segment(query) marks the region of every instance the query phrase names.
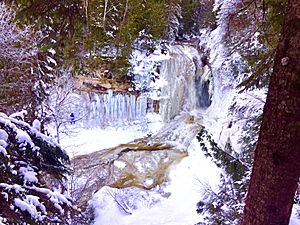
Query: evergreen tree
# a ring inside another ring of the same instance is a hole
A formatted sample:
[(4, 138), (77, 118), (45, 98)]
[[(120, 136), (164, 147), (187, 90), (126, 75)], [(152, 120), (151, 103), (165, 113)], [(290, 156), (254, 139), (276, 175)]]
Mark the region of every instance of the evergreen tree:
[(180, 6), (181, 1), (179, 0), (168, 0), (170, 1), (166, 1), (166, 25), (167, 23), (164, 33), (164, 39), (171, 40), (169, 41), (174, 41), (178, 36), (178, 34), (180, 26), (180, 19), (182, 15), (181, 4)]
[(38, 121), (34, 121), (33, 126), (23, 121), (24, 117), (24, 113), (15, 113), (8, 117), (4, 114), (0, 112), (0, 166), (1, 170), (0, 185), (1, 194), (0, 197), (0, 221), (6, 224), (21, 223), (37, 224), (44, 223), (59, 223), (63, 221), (67, 224), (71, 223), (78, 213), (72, 205), (71, 199), (58, 191), (59, 186), (53, 187), (49, 187), (47, 181), (47, 177), (52, 177), (51, 180), (55, 179), (60, 184), (69, 170), (65, 163), (69, 163), (68, 155), (54, 142), (50, 138), (39, 132), (40, 124)]
[(199, 6), (200, 2), (195, 0), (182, 0), (181, 4), (182, 12), (182, 16), (180, 20), (180, 26), (179, 35), (181, 36), (185, 34), (186, 34), (190, 35), (193, 30), (195, 23), (195, 22), (193, 19), (196, 8)]
[(197, 136), (201, 147), (204, 152), (206, 157), (210, 157), (217, 166), (225, 171), (220, 177), (220, 183), (218, 192), (213, 191), (209, 186), (203, 184), (203, 199), (197, 203), (197, 211), (199, 214), (208, 213), (205, 219), (208, 224), (218, 225), (229, 224), (238, 224), (243, 210), (243, 205), (247, 189), (249, 177), (249, 172), (252, 166), (246, 161), (247, 157), (241, 154), (250, 153), (246, 150), (241, 153), (234, 151), (231, 147), (230, 142), (228, 142), (225, 149), (220, 148), (207, 131), (203, 128)]
[[(247, 89), (267, 88), (274, 60), (274, 49), (280, 35), (279, 30), (282, 24), (282, 16), (285, 8), (284, 1), (250, 1), (242, 0), (229, 2), (223, 1), (219, 1), (218, 22), (219, 26), (224, 25), (224, 41), (231, 54), (238, 52), (244, 61), (242, 66), (238, 66), (233, 62), (228, 63), (231, 67), (233, 80), (241, 80), (240, 75), (242, 74), (246, 79), (237, 86), (242, 89), (241, 93)], [(205, 151), (207, 156), (211, 157), (218, 166), (224, 169), (218, 194), (207, 188), (208, 191), (205, 199), (199, 202), (198, 207), (198, 213), (210, 212), (206, 219), (209, 224), (238, 224), (243, 213), (243, 208), (250, 178), (250, 172), (252, 168), (254, 153), (256, 146), (262, 117), (259, 109), (257, 112), (251, 112), (252, 117), (245, 118), (244, 129), (240, 143), (240, 149), (231, 149), (230, 139), (224, 149), (214, 144), (208, 144), (214, 142), (209, 133), (201, 132), (198, 137)], [(231, 123), (241, 120), (237, 114), (244, 114), (245, 110), (256, 108), (256, 106), (251, 105), (239, 106), (233, 105), (230, 110), (234, 119)], [(241, 165), (243, 170), (238, 169), (236, 165)], [(230, 54), (226, 60), (230, 60)], [(260, 104), (264, 102), (259, 100)]]
[[(64, 67), (77, 73), (86, 67), (101, 64), (101, 60), (108, 60), (107, 55), (111, 55), (113, 61), (111, 65), (119, 67), (127, 66), (126, 61), (129, 54), (132, 49), (132, 44), (142, 30), (156, 38), (162, 37), (166, 24), (164, 23), (166, 14), (165, 9), (165, 1), (143, 0), (145, 1), (129, 0), (124, 0), (120, 1), (112, 0), (103, 0), (99, 1), (93, 0), (75, 0), (61, 1), (59, 0), (51, 1), (51, 5), (43, 0), (35, 0), (33, 1), (14, 1), (18, 11), (18, 17), (22, 24), (31, 23), (37, 24), (38, 28), (43, 30), (47, 35), (48, 39), (44, 41), (46, 48), (51, 48), (55, 49), (60, 60)], [(110, 54), (102, 54), (108, 47)], [(117, 53), (113, 54), (111, 53), (117, 49)]]
[(257, 147), (255, 151), (254, 165), (252, 173), (243, 217), (241, 225), (280, 224), (287, 225), (291, 214), (295, 192), (297, 188), (300, 174), (300, 152), (298, 146), (300, 134), (299, 118), (300, 102), (300, 91), (299, 87), (300, 81), (300, 69), (298, 61), (300, 57), (300, 28), (299, 24), (300, 12), (300, 3), (296, 0), (288, 0), (284, 8), (285, 10), (285, 17), (281, 33), (282, 34), (276, 51), (274, 67), (270, 83), (269, 90), (264, 110), (262, 124)]

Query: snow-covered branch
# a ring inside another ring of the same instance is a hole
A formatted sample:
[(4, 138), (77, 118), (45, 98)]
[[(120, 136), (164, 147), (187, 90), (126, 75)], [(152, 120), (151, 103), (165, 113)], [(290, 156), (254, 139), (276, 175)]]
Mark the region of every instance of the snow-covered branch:
[(15, 12), (11, 9), (4, 3), (0, 3), (0, 60), (6, 62), (4, 63), (11, 62), (18, 62), (23, 61), (36, 54), (37, 50), (36, 45), (40, 41), (42, 36), (41, 32), (34, 31), (33, 27), (25, 25), (21, 30), (18, 26), (14, 21), (15, 17)]

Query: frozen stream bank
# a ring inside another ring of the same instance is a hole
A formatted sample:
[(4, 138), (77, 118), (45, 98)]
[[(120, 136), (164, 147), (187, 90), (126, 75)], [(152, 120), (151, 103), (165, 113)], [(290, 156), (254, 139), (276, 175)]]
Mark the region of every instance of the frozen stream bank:
[[(207, 114), (209, 110), (218, 105), (214, 103), (214, 81), (209, 67), (203, 64), (202, 55), (194, 47), (184, 46), (174, 46), (169, 49), (168, 59), (164, 59), (161, 63), (160, 79), (166, 84), (159, 89), (159, 96), (160, 101), (159, 114), (146, 114), (147, 101), (142, 101), (138, 107), (144, 112), (137, 115), (143, 115), (134, 122), (130, 121), (126, 127), (126, 115), (121, 115), (123, 119), (122, 125), (115, 129), (117, 132), (115, 136), (102, 133), (94, 127), (90, 131), (88, 140), (99, 135), (99, 144), (95, 140), (93, 149), (97, 151), (86, 149), (87, 145), (78, 146), (73, 161), (75, 168), (75, 175), (71, 183), (71, 191), (80, 204), (85, 205), (91, 199), (89, 205), (95, 212), (95, 224), (116, 225), (146, 225), (157, 224), (164, 225), (171, 224), (178, 225), (199, 223), (202, 217), (196, 213), (196, 203), (201, 199), (201, 183), (208, 182), (214, 186), (218, 179), (218, 171), (209, 159), (205, 158), (195, 137), (201, 129), (203, 124), (215, 124), (221, 119), (226, 119), (228, 111), (224, 110), (217, 114)], [(116, 112), (115, 116), (129, 111), (122, 108), (130, 105), (121, 101), (113, 105), (108, 105), (109, 110), (104, 112)], [(96, 111), (103, 100), (96, 100), (92, 105), (92, 117), (94, 121), (101, 118), (103, 111)], [(132, 134), (132, 140), (124, 139), (126, 143), (119, 145), (123, 135), (117, 136), (122, 129)], [(110, 139), (114, 146), (101, 145), (100, 135), (106, 140)], [(223, 104), (227, 105), (231, 98), (223, 98)], [(67, 145), (73, 142), (69, 140), (63, 144)], [(137, 130), (131, 129), (129, 125), (133, 125)], [(94, 152), (84, 156), (85, 152)], [(131, 107), (133, 113), (136, 107)], [(108, 114), (108, 118), (115, 118)], [(85, 107), (91, 107), (86, 103)], [(209, 115), (213, 115), (212, 119)], [(160, 130), (156, 129), (160, 126)]]

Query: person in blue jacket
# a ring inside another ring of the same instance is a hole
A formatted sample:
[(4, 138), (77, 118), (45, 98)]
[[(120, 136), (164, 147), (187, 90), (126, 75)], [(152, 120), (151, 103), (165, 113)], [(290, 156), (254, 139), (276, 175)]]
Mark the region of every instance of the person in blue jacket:
[(75, 117), (74, 113), (71, 113), (70, 116), (70, 122), (71, 126), (73, 124), (75, 124)]

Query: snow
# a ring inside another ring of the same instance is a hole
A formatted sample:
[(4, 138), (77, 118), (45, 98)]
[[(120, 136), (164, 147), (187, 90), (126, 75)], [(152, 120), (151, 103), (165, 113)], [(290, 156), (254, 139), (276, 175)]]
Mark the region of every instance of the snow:
[[(8, 139), (8, 135), (5, 130), (1, 129), (0, 130), (0, 140), (3, 140), (1, 141), (6, 142)], [(6, 147), (4, 145), (1, 146)]]
[(57, 66), (57, 62), (52, 58), (48, 56), (47, 57), (47, 62), (54, 65), (55, 66)]
[(25, 192), (25, 189), (19, 185), (17, 184), (10, 185), (5, 183), (0, 183), (0, 187), (1, 187), (9, 191), (11, 191), (13, 188), (15, 192)]
[(47, 51), (53, 55), (57, 54), (56, 53), (56, 51), (52, 48), (51, 48)]
[(55, 70), (51, 67), (47, 65), (45, 65), (45, 67), (48, 71), (52, 71)]
[(60, 191), (56, 190), (52, 191), (52, 190), (45, 188), (41, 188), (32, 186), (34, 187), (30, 188), (38, 192), (46, 194), (49, 199), (49, 200), (60, 213), (63, 214), (64, 212), (62, 205), (66, 204), (69, 206), (71, 206), (71, 202), (68, 200), (68, 196), (63, 195), (65, 194), (60, 193)]
[(25, 167), (20, 167), (19, 170), (20, 175), (23, 176), (25, 184), (25, 186), (27, 182), (37, 183), (38, 181), (37, 176), (36, 178), (37, 174), (38, 173), (34, 172), (33, 168), (32, 168), (29, 166)]
[[(111, 91), (107, 96), (111, 101), (106, 102), (119, 111), (107, 110), (113, 112), (105, 118), (97, 106), (105, 104), (99, 96), (95, 101), (93, 112), (98, 113), (87, 127), (78, 122), (74, 125), (69, 124), (61, 132), (69, 135), (61, 135), (61, 144), (70, 157), (94, 152), (100, 150), (114, 147), (120, 144), (127, 143), (139, 138), (147, 136), (153, 136), (174, 146), (183, 151), (187, 151), (188, 155), (178, 162), (173, 164), (169, 170), (167, 182), (148, 191), (133, 187), (121, 189), (116, 189), (105, 186), (95, 193), (89, 204), (95, 211), (95, 225), (190, 225), (203, 221), (203, 217), (196, 213), (196, 204), (201, 198), (203, 190), (203, 185), (209, 185), (217, 192), (220, 171), (209, 159), (205, 158), (199, 144), (191, 127), (184, 118), (190, 118), (197, 126), (201, 124), (207, 128), (219, 146), (224, 147), (229, 139), (234, 150), (238, 150), (242, 127), (250, 116), (256, 116), (261, 114), (266, 94), (264, 90), (248, 91), (240, 94), (233, 88), (239, 83), (242, 75), (233, 82), (229, 63), (234, 61), (236, 65), (242, 65), (240, 55), (236, 53), (229, 56), (228, 51), (224, 44), (223, 36), (226, 32), (228, 16), (240, 1), (230, 0), (215, 0), (214, 9), (217, 13), (218, 27), (210, 33), (204, 31), (200, 38), (203, 45), (210, 50), (209, 60), (214, 74), (214, 89), (209, 92), (213, 94), (212, 105), (206, 110), (198, 111), (191, 107), (184, 107), (186, 102), (169, 118), (168, 125), (162, 123), (161, 116), (155, 113), (147, 113), (141, 105), (145, 106), (148, 101), (135, 105), (134, 109), (140, 109), (141, 113), (135, 112), (138, 116), (132, 116), (132, 121), (115, 121), (122, 115), (129, 115), (128, 111), (122, 110), (121, 103), (130, 102), (125, 95), (114, 95)], [(167, 61), (174, 58), (174, 53), (183, 54), (193, 62), (196, 52), (188, 47), (178, 47), (173, 53), (171, 47), (167, 46), (166, 54), (162, 54), (160, 47), (150, 54), (136, 49), (131, 56), (132, 72), (135, 76), (136, 88), (141, 90), (150, 89), (147, 96), (154, 100), (171, 98), (167, 95), (162, 97), (160, 91), (175, 80), (173, 74), (170, 80), (160, 77), (156, 70), (162, 61)], [(0, 53), (6, 57), (10, 56), (16, 61), (34, 54), (34, 45), (27, 51), (16, 49), (13, 43), (18, 41), (22, 35), (28, 38), (32, 33), (29, 27), (25, 27), (28, 31), (21, 32), (12, 21), (15, 14), (0, 3), (0, 17), (8, 19), (0, 21), (0, 26), (6, 32), (0, 32)], [(5, 121), (16, 134), (17, 141), (35, 147), (28, 132), (56, 146), (59, 145), (48, 137), (39, 133), (42, 124), (36, 120), (32, 122), (33, 129), (27, 124), (23, 122), (26, 111), (13, 114), (9, 117), (0, 113), (0, 121)], [(23, 211), (27, 211), (33, 218), (41, 221), (46, 213), (46, 208), (37, 196), (23, 194), (25, 199), (15, 198), (14, 205)], [(30, 167), (21, 166), (17, 171), (25, 180), (25, 187), (15, 184), (0, 183), (0, 187), (8, 191), (26, 192), (26, 184), (38, 182), (37, 173)], [(62, 204), (71, 204), (67, 197), (57, 191), (52, 191), (45, 188), (29, 187), (37, 192), (44, 193), (58, 210), (63, 213)], [(8, 135), (5, 130), (0, 129), (0, 153), (7, 156)], [(106, 124), (113, 125), (104, 128), (97, 125), (95, 121), (99, 120), (99, 113)], [(179, 91), (172, 89), (176, 94), (170, 105), (179, 105)], [(290, 225), (300, 224), (296, 218), (296, 207), (294, 207)], [(147, 178), (143, 181), (145, 186), (150, 188), (154, 183), (154, 178)], [(125, 168), (126, 164), (120, 160), (116, 160), (113, 165), (120, 169)], [(229, 109), (234, 101), (237, 106), (236, 115), (229, 113)], [(261, 35), (257, 32), (253, 37), (253, 47), (257, 48), (259, 44), (256, 40)], [(57, 62), (51, 57), (47, 55), (47, 62), (52, 66), (56, 66)], [(280, 60), (283, 66), (288, 65), (288, 56)], [(183, 79), (177, 79), (178, 86), (183, 86)], [(6, 223), (5, 218), (0, 217), (0, 225)], [(52, 56), (56, 54), (54, 49), (47, 50)], [(229, 127), (230, 122), (237, 119), (241, 119)], [(189, 85), (187, 90), (182, 93), (192, 93)], [(141, 172), (144, 166), (136, 164)], [(199, 123), (195, 123), (194, 118), (201, 119)], [(52, 67), (46, 65), (47, 70), (52, 71)], [(22, 125), (27, 132), (21, 129), (18, 125)], [(3, 192), (4, 197), (8, 199), (7, 193)], [(113, 32), (108, 31), (108, 35), (112, 36)], [(185, 67), (180, 75), (187, 71)], [(33, 40), (40, 38), (34, 35)], [(7, 42), (10, 38), (15, 42)], [(157, 78), (153, 80), (149, 74)], [(190, 64), (187, 68), (194, 69)], [(179, 116), (178, 111), (184, 111)], [(13, 44), (4, 45), (5, 42)]]
[(27, 113), (27, 111), (26, 110), (22, 110), (22, 111), (14, 113), (10, 115), (11, 118), (20, 119), (23, 121), (24, 121), (24, 118)]
[[(147, 134), (172, 145), (183, 151), (188, 151), (188, 156), (172, 166), (169, 170), (168, 182), (147, 192), (132, 187), (120, 190), (104, 187), (95, 194), (90, 203), (95, 212), (95, 224), (116, 225), (142, 225), (152, 225), (156, 224), (172, 225), (195, 224), (204, 220), (196, 211), (196, 203), (200, 201), (205, 184), (210, 185), (215, 191), (219, 177), (219, 170), (210, 160), (205, 157), (195, 136), (201, 124), (210, 128), (213, 135), (219, 138), (221, 142), (226, 142), (229, 132), (219, 135), (223, 128), (228, 122), (228, 109), (236, 93), (230, 88), (222, 88), (224, 79), (218, 77), (216, 87), (217, 91), (214, 91), (213, 105), (206, 111), (189, 112), (195, 108), (183, 106), (174, 113), (175, 118), (158, 131), (163, 125), (159, 115), (154, 113), (146, 115), (147, 125), (145, 131), (141, 122), (130, 126), (110, 127), (103, 129), (96, 127), (89, 129), (73, 126), (72, 130), (76, 132), (75, 136), (62, 138), (61, 142), (71, 157), (111, 147), (134, 140)], [(199, 53), (186, 47), (177, 46), (173, 50), (169, 49), (167, 56), (152, 55), (146, 56), (137, 51), (134, 56), (136, 60), (133, 69), (134, 73), (140, 75), (142, 81), (154, 67), (153, 56), (155, 60), (166, 60), (186, 54), (185, 58), (179, 60), (182, 65), (186, 65), (192, 77), (195, 72), (193, 57)], [(171, 83), (172, 77), (168, 84), (165, 79), (159, 78), (155, 84), (147, 80), (147, 85), (151, 84), (156, 91)], [(178, 63), (172, 63), (172, 71), (180, 71), (185, 72), (183, 68), (178, 69)], [(153, 179), (147, 177), (143, 183), (150, 187), (153, 183)], [(115, 165), (120, 168), (125, 164), (116, 160)], [(175, 94), (173, 105), (179, 104)], [(221, 60), (219, 57), (215, 62), (219, 65)], [(165, 193), (164, 198), (158, 193)], [(215, 43), (214, 47), (218, 47), (219, 43)], [(139, 172), (144, 168), (140, 166)], [(169, 56), (170, 51), (174, 56)], [(181, 110), (186, 110), (179, 115)], [(140, 82), (141, 88), (144, 83)], [(192, 120), (194, 125), (190, 124)]]
[(299, 213), (300, 208), (299, 205), (297, 205), (295, 204), (292, 210), (291, 219), (290, 217), (289, 225), (299, 225), (300, 223), (300, 219), (298, 215), (297, 217), (297, 212)]
[(29, 135), (24, 131), (20, 129), (17, 129), (17, 133), (16, 138), (19, 143), (27, 143), (31, 145), (31, 146), (35, 146), (34, 145)]
[[(205, 158), (200, 148), (198, 141), (194, 139), (188, 151), (189, 152), (189, 156), (185, 158), (179, 163), (170, 169), (170, 182), (163, 189), (164, 192), (172, 194), (168, 198), (158, 197), (158, 193), (151, 192), (150, 196), (157, 199), (153, 206), (146, 203), (150, 201), (151, 197), (137, 199), (137, 209), (130, 209), (130, 213), (125, 213), (112, 196), (105, 193), (114, 191), (114, 189), (110, 189), (107, 187), (103, 188), (93, 196), (91, 203), (95, 208), (95, 225), (100, 225), (104, 224), (109, 225), (130, 225), (134, 224), (139, 225), (172, 225), (195, 224), (203, 220), (196, 212), (196, 205), (201, 195), (202, 188), (201, 183), (207, 183), (213, 187), (215, 187), (218, 182), (218, 169), (214, 164)], [(150, 184), (151, 183), (151, 179), (144, 181)]]
[[(202, 183), (208, 183), (215, 187), (218, 181), (218, 170), (214, 164), (209, 160), (205, 158), (195, 137), (190, 147), (188, 148), (189, 156), (185, 158), (179, 163), (170, 168), (169, 178), (170, 182), (149, 192), (138, 194), (142, 190), (128, 190), (135, 193), (135, 200), (130, 199), (116, 200), (116, 196), (123, 195), (127, 196), (124, 194), (113, 195), (114, 189), (107, 187), (102, 188), (96, 193), (91, 201), (91, 205), (95, 211), (95, 224), (117, 225), (136, 224), (150, 225), (158, 224), (171, 225), (194, 224), (202, 220), (201, 216), (196, 213), (196, 205), (201, 196)], [(159, 115), (155, 113), (148, 113), (146, 116), (148, 122), (146, 131), (143, 131), (141, 124), (138, 123), (131, 126), (126, 126), (117, 128), (111, 127), (104, 129), (99, 128), (85, 129), (78, 127), (72, 127), (76, 132), (75, 137), (66, 137), (62, 139), (61, 144), (66, 147), (70, 156), (85, 154), (98, 150), (115, 146), (119, 144), (128, 142), (148, 134), (156, 135), (156, 134), (163, 124)], [(165, 133), (169, 136), (168, 129), (175, 130), (175, 134), (170, 136), (171, 140), (180, 133), (176, 133), (180, 131), (182, 135), (189, 138), (187, 123), (174, 123), (161, 131), (163, 137)], [(158, 189), (166, 193), (172, 193), (168, 198), (162, 198), (158, 192)], [(154, 179), (148, 178), (144, 181), (146, 186), (151, 186)], [(120, 168), (124, 167), (123, 161), (115, 161), (114, 165)], [(124, 201), (133, 201), (134, 208), (128, 203), (121, 203)], [(183, 145), (178, 143), (179, 146)]]
[(41, 131), (41, 124), (39, 120), (35, 119), (32, 124), (32, 127), (36, 129), (37, 131)]
[(154, 181), (152, 178), (149, 178), (145, 179), (144, 183), (146, 187), (151, 187), (153, 185)]
[(39, 201), (39, 197), (38, 196), (28, 195), (26, 197), (29, 203), (33, 204), (34, 206), (38, 206), (43, 213), (46, 213), (46, 209), (44, 205)]
[(124, 142), (128, 142), (138, 137), (135, 133), (131, 133), (132, 126), (127, 129), (117, 128), (108, 127), (107, 129), (95, 128), (93, 130), (85, 129), (77, 129), (74, 131), (78, 134), (72, 138), (68, 139), (61, 139), (61, 144), (66, 150), (70, 156), (80, 155), (83, 154), (87, 154), (99, 150), (116, 146)]
[[(18, 138), (17, 139), (20, 143), (24, 142), (30, 144), (30, 146), (34, 148), (35, 149), (34, 145), (29, 136), (26, 132), (18, 128), (17, 125), (19, 126), (19, 125), (25, 129), (30, 133), (34, 135), (38, 138), (41, 138), (42, 140), (55, 147), (60, 145), (51, 137), (41, 133), (36, 129), (31, 127), (28, 123), (22, 121), (14, 118), (12, 116), (8, 117), (4, 114), (1, 114), (0, 112), (0, 122), (6, 124), (17, 133)], [(14, 115), (18, 115), (20, 114), (18, 113)], [(20, 118), (19, 116), (17, 117)]]
[[(136, 139), (143, 137), (148, 134), (154, 133), (158, 131), (162, 125), (161, 119), (159, 115), (155, 113), (148, 113), (145, 118), (147, 122), (147, 126), (146, 130), (143, 123), (136, 121), (135, 124), (119, 127), (108, 127), (104, 129), (97, 127), (90, 129), (83, 128), (78, 126), (72, 127), (73, 135), (69, 136), (62, 137), (61, 142), (62, 147), (65, 148), (69, 156), (72, 157), (79, 155), (87, 154), (95, 151), (113, 147), (123, 143), (127, 143)], [(121, 166), (119, 161), (117, 165)]]
[(0, 225), (5, 225), (6, 219), (0, 216)]
[[(158, 75), (156, 71), (157, 68), (161, 61), (170, 59), (171, 58), (169, 50), (164, 54), (161, 53), (161, 49), (159, 46), (158, 48), (154, 50), (154, 52), (149, 55), (146, 51), (136, 50), (131, 54), (130, 62), (131, 66), (131, 72), (134, 76), (135, 89), (138, 90), (145, 90), (149, 91), (154, 90), (159, 90), (160, 87), (165, 85), (165, 81), (160, 79), (156, 77), (156, 79), (150, 79), (154, 77), (152, 76)], [(170, 47), (166, 46), (167, 50)], [(149, 95), (153, 94), (150, 91)]]
[(35, 208), (30, 205), (26, 202), (20, 199), (16, 198), (15, 197), (14, 204), (18, 207), (23, 211), (27, 211), (33, 218), (36, 216), (34, 216), (37, 212)]
[[(17, 25), (15, 21), (15, 10), (10, 8), (2, 1), (0, 4), (0, 54), (2, 58), (11, 60), (17, 62), (27, 62), (24, 60), (35, 54), (37, 49), (36, 45), (41, 39), (41, 32), (38, 32), (31, 26), (24, 25), (21, 30)], [(15, 44), (17, 43), (22, 43), (21, 46)]]
[(8, 194), (6, 192), (1, 192), (1, 194), (5, 200), (6, 201), (10, 200), (9, 199), (9, 197)]
[[(201, 216), (196, 213), (196, 204), (200, 200), (202, 187), (201, 184), (208, 183), (214, 187), (218, 181), (218, 170), (212, 162), (204, 157), (199, 144), (194, 137), (189, 137), (187, 125), (184, 121), (183, 123), (171, 124), (168, 128), (161, 131), (161, 137), (165, 135), (169, 136), (167, 129), (175, 130), (175, 134), (170, 136), (171, 140), (181, 135), (188, 139), (194, 138), (190, 147), (188, 148), (189, 156), (185, 158), (179, 163), (170, 168), (169, 183), (163, 185), (151, 191), (138, 195), (142, 190), (127, 190), (133, 192), (135, 196), (135, 200), (130, 199), (116, 200), (116, 195), (111, 195), (115, 190), (108, 187), (101, 188), (94, 196), (90, 205), (95, 209), (95, 224), (118, 225), (135, 224), (139, 225), (143, 224), (147, 225), (158, 224), (170, 225), (195, 224), (202, 220)], [(86, 129), (79, 126), (70, 126), (75, 134), (74, 136), (66, 136), (61, 139), (61, 145), (66, 148), (68, 154), (72, 157), (83, 154), (87, 154), (99, 150), (116, 146), (122, 143), (126, 143), (138, 138), (148, 135), (155, 135), (163, 125), (162, 121), (159, 115), (155, 113), (148, 113), (146, 116), (147, 125), (145, 130), (140, 122), (128, 126), (100, 128), (101, 127), (93, 127), (93, 129)], [(125, 167), (123, 161), (115, 161), (113, 164), (119, 168)], [(154, 181), (151, 177), (144, 180), (146, 186), (151, 186)], [(158, 190), (172, 194), (167, 198), (161, 197)], [(130, 207), (128, 203), (122, 203), (122, 201), (131, 201), (135, 207)], [(177, 143), (179, 147), (183, 144)]]
[(126, 163), (118, 160), (115, 160), (114, 162), (114, 166), (119, 167), (117, 168), (124, 169), (126, 167)]
[[(160, 116), (154, 113), (149, 113), (144, 117), (127, 124), (115, 125), (111, 127), (101, 128), (94, 123), (99, 117), (92, 117), (95, 121), (88, 121), (90, 129), (77, 123), (73, 126), (69, 125), (65, 131), (72, 130), (72, 135), (61, 137), (61, 144), (67, 151), (70, 157), (85, 154), (104, 149), (111, 148), (123, 143), (127, 143), (144, 136), (151, 135), (175, 146), (181, 150), (187, 151), (189, 155), (170, 167), (167, 182), (148, 191), (133, 187), (118, 189), (105, 186), (95, 193), (89, 204), (94, 210), (95, 220), (94, 225), (173, 225), (194, 224), (203, 221), (203, 217), (196, 213), (196, 205), (201, 199), (206, 185), (210, 186), (217, 194), (217, 188), (220, 170), (208, 159), (204, 155), (192, 130), (183, 118), (190, 118), (193, 123), (205, 126), (220, 147), (224, 147), (229, 139), (234, 150), (238, 151), (242, 128), (249, 117), (261, 114), (266, 94), (264, 90), (247, 91), (240, 94), (235, 88), (246, 75), (240, 73), (234, 79), (230, 63), (243, 67), (243, 62), (241, 57), (238, 53), (230, 54), (224, 43), (224, 34), (226, 33), (228, 16), (239, 1), (217, 0), (214, 8), (217, 13), (218, 27), (211, 32), (204, 31), (199, 39), (201, 44), (211, 51), (208, 58), (212, 69), (214, 88), (209, 90), (212, 95), (212, 103), (207, 110), (197, 110), (193, 107), (186, 107), (186, 104), (174, 113), (167, 125), (162, 123)], [(193, 77), (195, 73), (194, 57), (199, 53), (194, 49), (184, 46), (178, 46), (174, 48), (167, 46), (167, 54), (161, 54), (161, 49), (157, 49), (151, 54), (147, 54), (143, 51), (136, 50), (132, 53), (130, 62), (132, 66), (131, 71), (135, 77), (136, 88), (141, 90), (150, 89), (147, 97), (154, 99), (169, 99), (171, 95), (161, 96), (160, 91), (175, 80), (173, 73), (168, 81), (156, 71), (158, 65), (166, 69), (168, 73), (181, 70), (180, 75), (187, 73), (187, 69), (179, 70), (184, 57), (191, 62), (187, 65)], [(171, 71), (160, 62), (174, 60), (175, 55), (185, 55), (179, 63), (173, 63), (175, 69)], [(126, 164), (120, 160), (116, 160), (113, 165), (120, 169), (125, 168)], [(59, 208), (59, 198), (48, 192), (52, 202)], [(154, 178), (147, 178), (143, 181), (146, 187), (151, 187), (154, 182)], [(179, 105), (178, 98), (178, 91), (171, 88), (175, 94), (174, 100), (171, 105)], [(237, 104), (236, 115), (229, 110), (233, 103)], [(92, 111), (102, 115), (96, 103)], [(289, 225), (300, 224), (293, 217)], [(143, 165), (135, 164), (139, 171), (143, 170)], [(159, 77), (154, 80), (150, 79), (150, 74)], [(260, 34), (255, 34), (253, 41), (257, 46), (255, 41)], [(178, 79), (178, 85), (183, 86), (182, 79)], [(187, 85), (189, 91), (182, 91), (191, 93), (191, 87)], [(199, 124), (194, 122), (195, 118), (199, 119)], [(105, 122), (109, 119), (101, 117)], [(209, 79), (208, 72), (205, 79)], [(179, 115), (179, 111), (185, 111)], [(187, 113), (191, 117), (185, 117)], [(108, 96), (113, 96), (110, 92)]]
[(27, 211), (31, 216), (33, 218), (39, 221), (42, 221), (45, 216), (42, 216), (42, 213), (37, 210), (37, 206), (44, 212), (45, 212), (45, 208), (43, 204), (40, 203), (37, 196), (27, 195), (25, 200), (20, 200), (22, 199), (16, 198), (14, 200), (14, 205), (21, 209), (23, 211)]

